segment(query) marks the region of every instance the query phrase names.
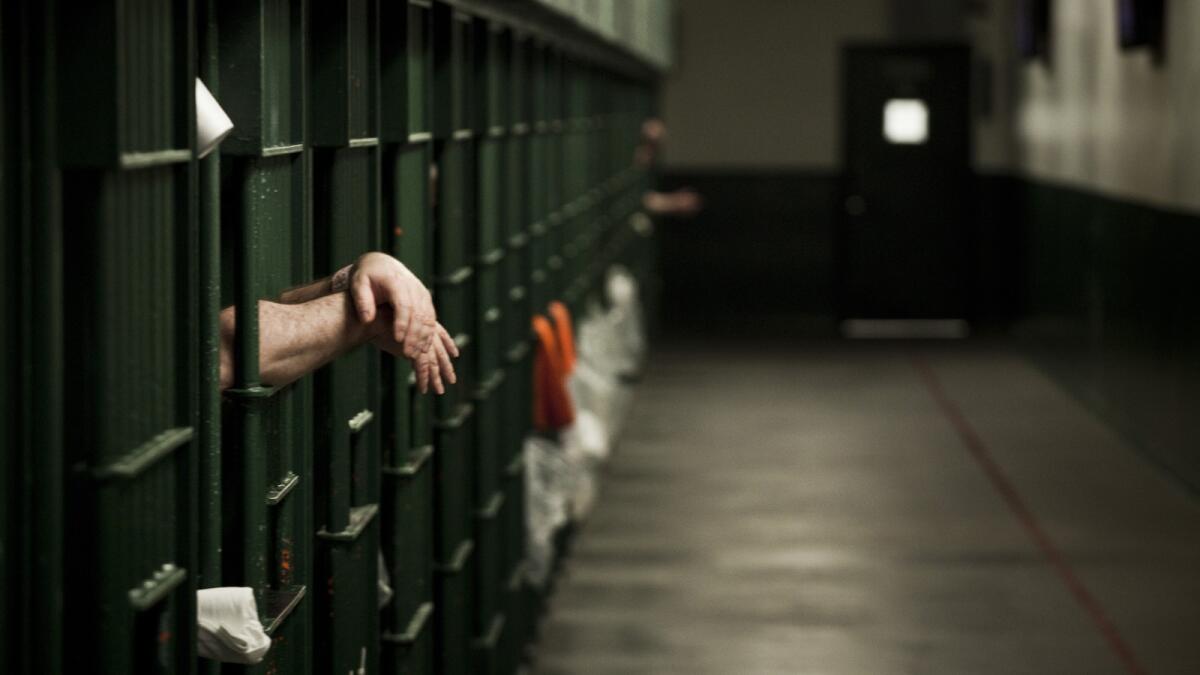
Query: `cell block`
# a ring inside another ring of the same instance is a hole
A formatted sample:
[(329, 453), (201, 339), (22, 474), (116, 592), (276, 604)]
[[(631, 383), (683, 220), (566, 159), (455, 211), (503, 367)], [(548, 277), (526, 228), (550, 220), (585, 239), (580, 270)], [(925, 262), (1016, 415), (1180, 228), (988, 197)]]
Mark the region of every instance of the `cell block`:
[[(66, 391), (65, 464), (74, 468), (68, 478), (66, 521), (75, 524), (63, 593), (70, 633), (83, 635), (79, 652), (67, 655), (68, 660), (100, 654), (106, 672), (131, 672), (141, 665), (157, 664), (185, 669), (189, 652), (185, 642), (194, 634), (190, 620), (194, 551), (189, 536), (195, 525), (189, 520), (194, 436), (188, 396), (190, 355), (187, 350), (189, 325), (188, 276), (175, 260), (187, 250), (186, 170), (168, 164), (132, 171), (70, 171), (63, 177), (64, 267), (70, 292), (63, 302), (77, 338), (67, 342), (64, 366), (74, 379)], [(161, 630), (171, 637), (160, 641)]]
[(504, 473), (504, 446), (501, 434), (501, 427), (504, 402), (500, 397), (505, 379), (504, 370), (495, 369), (481, 379), (474, 393), (475, 415), (472, 470), (474, 475), (473, 504), (481, 509), (500, 489)]
[(505, 629), (506, 618), (503, 612), (503, 593), (507, 580), (507, 572), (504, 568), (504, 552), (506, 545), (504, 528), (505, 502), (503, 492), (497, 490), (475, 514), (475, 585), (473, 621), (474, 637), (472, 648), (475, 664), (474, 673), (499, 673), (499, 648)]
[(449, 675), (464, 675), (473, 674), (473, 662), (471, 649), (473, 628), (472, 613), (472, 600), (474, 592), (474, 543), (469, 539), (465, 539), (453, 548), (453, 553), (446, 561), (437, 563), (435, 571), (436, 645), (435, 673)]
[(229, 1), (218, 3), (218, 31), (220, 62), (220, 77), (217, 98), (234, 123), (234, 129), (220, 147), (224, 154), (274, 155), (297, 151), (304, 144), (305, 43), (304, 16), (305, 8), (303, 0), (263, 0), (256, 3)]
[(433, 7), (433, 133), (440, 138), (448, 138), (454, 134), (471, 130), (472, 114), (472, 69), (473, 47), (472, 40), (474, 21), (471, 16), (448, 5), (439, 3)]
[(438, 155), (437, 168), (437, 199), (435, 211), (436, 226), (435, 233), (435, 258), (439, 282), (460, 272), (461, 268), (471, 265), (474, 248), (474, 225), (473, 221), (475, 189), (473, 153), (475, 148), (470, 141), (450, 141), (443, 144)]
[(433, 286), (432, 234), (433, 224), (430, 199), (431, 143), (423, 142), (396, 148), (389, 156), (389, 172), (385, 180), (388, 187), (383, 194), (387, 220), (384, 233), (393, 243), (391, 252), (429, 287)]
[(375, 0), (348, 0), (340, 3), (314, 2), (311, 7), (311, 25), (321, 28), (310, 32), (311, 49), (309, 53), (310, 135), (313, 145), (329, 147), (364, 147), (378, 141), (379, 70), (378, 7)]
[(410, 1), (408, 7), (408, 20), (406, 28), (406, 62), (408, 121), (408, 134), (432, 133), (433, 100), (433, 11), (429, 2)]
[(454, 414), (439, 420), (435, 424), (436, 449), (434, 454), (435, 484), (435, 559), (443, 563), (451, 559), (463, 541), (471, 539), (470, 518), (472, 502), (472, 476), (471, 446), (473, 439), (473, 405), (463, 402)]
[(149, 0), (110, 0), (84, 4), (56, 14), (59, 42), (71, 48), (58, 50), (57, 80), (59, 152), (64, 164), (132, 168), (186, 162), (193, 156), (189, 147), (194, 74), (189, 53), (190, 3)]

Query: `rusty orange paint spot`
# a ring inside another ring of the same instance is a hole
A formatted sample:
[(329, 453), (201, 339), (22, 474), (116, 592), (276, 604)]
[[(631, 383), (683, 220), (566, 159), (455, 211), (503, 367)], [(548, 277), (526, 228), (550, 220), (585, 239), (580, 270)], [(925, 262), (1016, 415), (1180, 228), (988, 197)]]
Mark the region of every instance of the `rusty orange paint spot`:
[(165, 644), (169, 642), (172, 638), (172, 633), (169, 631), (161, 631), (158, 636), (158, 640), (161, 644)]
[(403, 236), (403, 228), (401, 227), (395, 227), (394, 230), (394, 234), (397, 236)]

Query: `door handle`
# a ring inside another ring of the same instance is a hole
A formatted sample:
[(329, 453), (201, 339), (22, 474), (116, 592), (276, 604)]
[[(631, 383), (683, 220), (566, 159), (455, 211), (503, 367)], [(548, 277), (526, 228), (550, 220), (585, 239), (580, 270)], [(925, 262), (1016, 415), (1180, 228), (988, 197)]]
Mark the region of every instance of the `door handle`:
[(864, 215), (867, 211), (867, 203), (865, 198), (859, 194), (853, 194), (845, 198), (843, 206), (846, 214), (855, 217)]

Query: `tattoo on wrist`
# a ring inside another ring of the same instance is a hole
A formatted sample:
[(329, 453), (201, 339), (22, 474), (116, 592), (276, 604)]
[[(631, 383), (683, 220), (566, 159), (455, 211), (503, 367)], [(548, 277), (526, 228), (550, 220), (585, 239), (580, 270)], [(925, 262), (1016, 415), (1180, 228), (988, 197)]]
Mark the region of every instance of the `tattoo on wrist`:
[(337, 293), (346, 291), (349, 287), (351, 273), (353, 269), (353, 264), (345, 266), (337, 271), (331, 278), (331, 291)]

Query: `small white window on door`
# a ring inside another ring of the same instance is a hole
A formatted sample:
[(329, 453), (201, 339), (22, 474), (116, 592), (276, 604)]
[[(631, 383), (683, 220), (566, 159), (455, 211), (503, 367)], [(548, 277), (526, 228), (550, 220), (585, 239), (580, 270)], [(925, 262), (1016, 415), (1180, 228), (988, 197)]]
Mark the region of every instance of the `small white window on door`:
[(920, 99), (897, 99), (889, 99), (884, 105), (883, 116), (883, 133), (885, 138), (889, 143), (915, 145), (924, 144), (928, 137), (928, 110), (925, 102)]

